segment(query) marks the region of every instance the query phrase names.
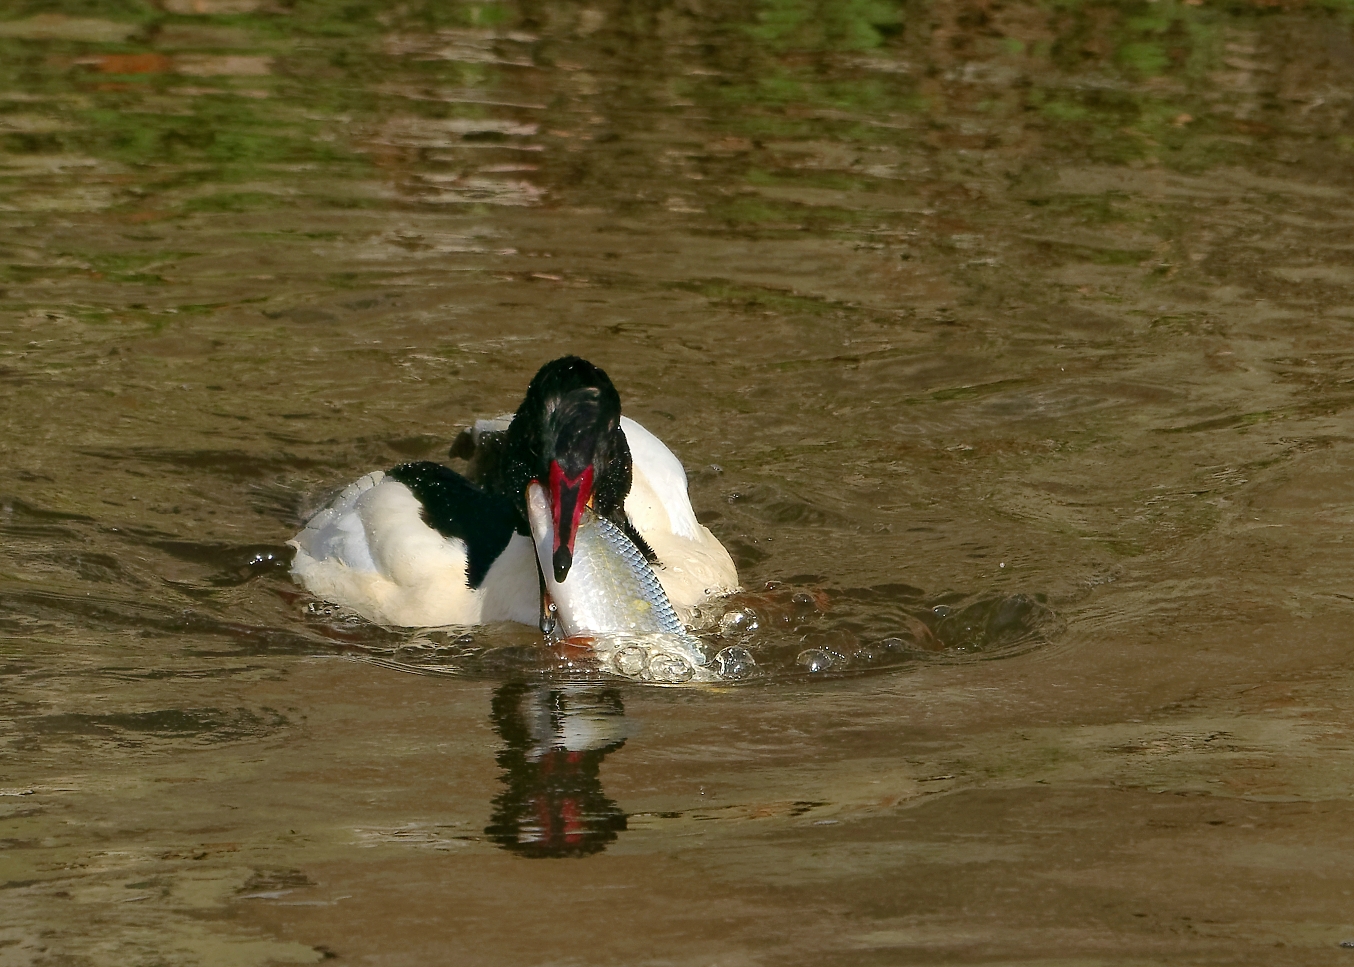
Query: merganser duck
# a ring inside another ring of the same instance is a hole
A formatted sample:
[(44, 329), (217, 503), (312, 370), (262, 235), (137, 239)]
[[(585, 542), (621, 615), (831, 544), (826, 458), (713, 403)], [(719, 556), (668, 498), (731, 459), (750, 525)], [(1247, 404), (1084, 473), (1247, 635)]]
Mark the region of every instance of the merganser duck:
[(564, 583), (571, 567), (577, 523), (586, 505), (621, 528), (650, 561), (678, 616), (685, 622), (703, 600), (738, 590), (737, 572), (727, 550), (694, 516), (681, 463), (657, 437), (621, 413), (619, 393), (602, 369), (571, 355), (549, 362), (537, 372), (512, 419), (481, 421), (458, 438), (451, 454), (469, 458), (468, 478), (436, 462), (414, 462), (364, 475), (315, 516), (289, 544), (296, 549), (291, 574), (310, 592), (384, 625), (423, 627), (512, 621), (549, 627), (543, 577), (530, 534), (525, 488), (539, 480), (550, 499), (556, 534), (551, 568), (555, 582)]

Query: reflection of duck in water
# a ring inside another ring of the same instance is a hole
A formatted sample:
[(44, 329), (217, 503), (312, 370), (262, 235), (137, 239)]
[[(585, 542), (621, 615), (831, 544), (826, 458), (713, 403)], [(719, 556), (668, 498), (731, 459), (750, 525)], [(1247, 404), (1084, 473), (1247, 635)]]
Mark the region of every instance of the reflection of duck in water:
[(619, 395), (604, 371), (577, 357), (563, 357), (540, 368), (512, 420), (481, 421), (458, 440), (452, 454), (470, 458), (469, 479), (438, 463), (418, 462), (368, 474), (349, 486), (290, 543), (297, 549), (292, 573), (309, 591), (383, 624), (429, 626), (512, 620), (531, 624), (543, 619), (543, 582), (530, 537), (525, 494), (530, 481), (539, 481), (548, 494), (558, 536), (551, 563), (555, 581), (565, 582), (572, 563), (575, 531), (585, 505), (621, 528), (648, 557), (677, 613), (684, 619), (705, 598), (737, 589), (737, 574), (728, 552), (693, 515), (682, 465), (663, 443), (637, 423), (621, 416)]
[(598, 770), (606, 755), (624, 745), (624, 709), (617, 691), (587, 686), (545, 687), (512, 682), (499, 688), (492, 703), (492, 724), (507, 746), (497, 755), (506, 789), (493, 800), (493, 814), (485, 835), (507, 849), (532, 857), (578, 856), (601, 852), (626, 828), (626, 816), (602, 788)]

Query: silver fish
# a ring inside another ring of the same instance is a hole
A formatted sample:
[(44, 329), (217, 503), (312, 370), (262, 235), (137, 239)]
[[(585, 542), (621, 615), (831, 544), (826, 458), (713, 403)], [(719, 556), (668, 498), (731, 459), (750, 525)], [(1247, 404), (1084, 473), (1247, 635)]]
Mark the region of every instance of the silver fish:
[(676, 615), (658, 579), (638, 548), (616, 525), (587, 508), (583, 512), (576, 531), (572, 565), (563, 584), (553, 579), (554, 534), (553, 515), (543, 486), (533, 481), (527, 491), (528, 514), (542, 575), (557, 610), (557, 621), (566, 637), (592, 637), (594, 651), (609, 669), (625, 676), (669, 683), (717, 679), (718, 675), (703, 668), (709, 663), (698, 640), (689, 634)]

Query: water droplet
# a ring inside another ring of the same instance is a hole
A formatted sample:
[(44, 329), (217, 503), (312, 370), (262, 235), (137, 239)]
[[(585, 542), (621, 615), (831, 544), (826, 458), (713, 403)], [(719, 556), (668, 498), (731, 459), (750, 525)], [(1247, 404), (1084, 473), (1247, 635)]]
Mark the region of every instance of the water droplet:
[(741, 679), (750, 676), (755, 665), (752, 654), (745, 648), (735, 645), (731, 645), (721, 650), (715, 657), (714, 662), (716, 670), (722, 678), (731, 679)]
[(828, 670), (834, 665), (834, 657), (831, 653), (821, 649), (811, 648), (800, 652), (796, 659), (796, 663), (811, 673), (820, 673)]

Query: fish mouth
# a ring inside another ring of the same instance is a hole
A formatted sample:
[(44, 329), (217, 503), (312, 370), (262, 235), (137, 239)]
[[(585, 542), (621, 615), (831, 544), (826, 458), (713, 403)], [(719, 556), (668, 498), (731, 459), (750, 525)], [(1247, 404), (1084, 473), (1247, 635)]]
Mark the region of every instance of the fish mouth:
[(576, 475), (568, 475), (556, 460), (550, 463), (548, 489), (553, 525), (552, 569), (556, 583), (564, 583), (572, 565), (577, 529), (584, 510), (592, 500), (593, 492), (594, 471), (591, 463)]

